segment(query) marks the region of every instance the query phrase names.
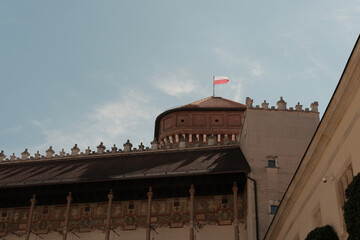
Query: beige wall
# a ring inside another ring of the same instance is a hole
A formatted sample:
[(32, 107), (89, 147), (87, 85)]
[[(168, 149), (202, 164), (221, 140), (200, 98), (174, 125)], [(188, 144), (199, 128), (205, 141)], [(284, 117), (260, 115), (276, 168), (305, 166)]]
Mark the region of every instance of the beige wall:
[[(255, 179), (257, 183), (258, 213), (259, 221), (259, 239), (262, 239), (274, 215), (270, 213), (270, 204), (277, 205), (281, 199), (312, 137), (319, 122), (319, 112), (269, 109), (250, 109), (246, 112), (244, 124), (240, 140), (240, 145), (251, 168), (249, 176)], [(248, 201), (247, 227), (249, 235), (248, 239), (255, 239), (256, 224), (254, 220), (255, 208), (254, 202), (253, 183), (249, 180), (247, 185)], [(268, 168), (268, 159), (275, 159), (276, 164), (276, 168)]]
[(350, 164), (354, 177), (360, 170), (360, 150), (359, 146), (360, 138), (360, 71), (359, 67), (360, 61), (360, 47), (356, 46), (343, 75), (339, 85), (331, 101), (313, 140), (307, 152), (304, 157), (297, 173), (292, 182), (280, 208), (272, 224), (269, 229), (266, 239), (302, 239), (306, 238), (307, 234), (316, 227), (330, 224), (337, 233), (340, 239), (346, 239), (347, 235), (344, 224), (341, 199), (342, 191), (338, 188), (338, 184)]

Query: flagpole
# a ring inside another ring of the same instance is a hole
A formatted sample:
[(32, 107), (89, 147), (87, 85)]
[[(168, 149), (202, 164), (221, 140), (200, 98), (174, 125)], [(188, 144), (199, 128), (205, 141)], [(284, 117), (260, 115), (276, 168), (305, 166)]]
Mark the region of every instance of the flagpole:
[(215, 95), (215, 91), (214, 90), (215, 84), (214, 80), (215, 76), (213, 76), (213, 98)]

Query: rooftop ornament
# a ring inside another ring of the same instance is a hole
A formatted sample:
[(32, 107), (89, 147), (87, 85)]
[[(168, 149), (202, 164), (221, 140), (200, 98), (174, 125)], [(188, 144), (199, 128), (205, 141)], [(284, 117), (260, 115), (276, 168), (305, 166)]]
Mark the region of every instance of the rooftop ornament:
[(23, 151), (21, 155), (21, 160), (25, 160), (29, 158), (30, 156), (30, 152), (29, 154), (28, 149), (25, 149), (24, 153)]
[(49, 158), (54, 157), (52, 156), (56, 153), (55, 152), (52, 148), (52, 147), (51, 145), (47, 151), (46, 149), (46, 157)]
[(103, 143), (102, 141), (98, 147), (97, 145), (97, 153), (101, 154), (104, 153), (106, 148), (103, 144)]
[(77, 146), (77, 144), (75, 144), (75, 145), (71, 150), (71, 155), (74, 156), (78, 155), (80, 151), (80, 150)]
[(124, 148), (124, 152), (128, 152), (131, 151), (132, 145), (130, 142), (129, 138), (125, 144), (123, 144)]
[(0, 153), (0, 161), (5, 161), (6, 155), (5, 156), (3, 149)]

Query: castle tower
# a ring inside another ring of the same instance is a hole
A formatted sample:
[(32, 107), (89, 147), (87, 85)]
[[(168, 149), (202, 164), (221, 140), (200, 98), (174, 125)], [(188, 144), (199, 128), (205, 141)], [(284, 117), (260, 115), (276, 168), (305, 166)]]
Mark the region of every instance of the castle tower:
[(211, 96), (180, 107), (168, 110), (159, 115), (155, 122), (155, 130), (154, 137), (159, 141), (162, 146), (171, 144), (177, 146), (183, 141), (189, 145), (204, 144), (202, 143), (212, 144), (233, 142), (237, 142), (239, 137), (239, 132), (241, 131), (242, 127), (243, 118), (246, 111), (246, 106), (240, 103), (219, 97)]

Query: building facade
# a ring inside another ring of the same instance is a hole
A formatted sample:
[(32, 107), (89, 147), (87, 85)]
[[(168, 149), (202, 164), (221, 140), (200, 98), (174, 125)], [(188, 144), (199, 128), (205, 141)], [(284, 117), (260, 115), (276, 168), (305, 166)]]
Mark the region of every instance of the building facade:
[(311, 109), (304, 108), (299, 103), (293, 108), (288, 108), (282, 97), (277, 103), (277, 107), (269, 107), (265, 101), (261, 106), (253, 106), (252, 99), (247, 98), (245, 105), (219, 97), (210, 97), (161, 113), (155, 122), (155, 138), (149, 149), (141, 144), (135, 149), (128, 140), (120, 150), (115, 145), (108, 149), (101, 143), (95, 151), (88, 148), (81, 152), (76, 144), (68, 154), (63, 150), (57, 154), (50, 146), (43, 157), (39, 152), (32, 156), (25, 150), (19, 158), (14, 155), (7, 159), (3, 151), (0, 156), (0, 237), (7, 240), (18, 239), (148, 239), (160, 240), (171, 239), (209, 240), (216, 239), (259, 239), (263, 237), (285, 191), (318, 124), (319, 116), (316, 101), (311, 105)]
[(360, 45), (358, 38), (341, 78), (318, 128), (284, 196), (279, 209), (264, 239), (287, 239), (294, 240), (305, 239), (309, 232), (318, 227), (329, 225), (334, 229), (340, 239), (347, 239), (348, 235), (346, 231), (342, 207), (345, 200), (345, 191), (352, 178), (360, 172), (360, 150), (358, 146), (360, 138)]

